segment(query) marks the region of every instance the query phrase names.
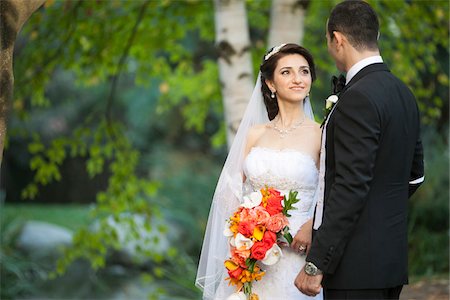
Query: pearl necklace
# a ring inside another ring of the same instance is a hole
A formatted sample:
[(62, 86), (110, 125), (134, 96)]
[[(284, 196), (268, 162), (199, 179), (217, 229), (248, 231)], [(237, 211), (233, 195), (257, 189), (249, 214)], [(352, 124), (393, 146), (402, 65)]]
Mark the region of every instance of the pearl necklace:
[[(284, 129), (279, 128), (275, 123), (275, 122), (273, 123), (272, 128), (279, 133), (280, 137), (283, 138), (287, 136), (289, 134), (294, 130), (301, 126), (305, 120), (305, 114), (302, 119), (288, 128)], [(278, 121), (279, 119), (275, 120)]]

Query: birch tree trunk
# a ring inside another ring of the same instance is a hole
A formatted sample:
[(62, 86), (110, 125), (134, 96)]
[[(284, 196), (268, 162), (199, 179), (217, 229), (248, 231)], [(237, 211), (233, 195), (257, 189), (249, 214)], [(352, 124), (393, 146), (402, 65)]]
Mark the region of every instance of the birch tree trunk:
[(309, 5), (310, 0), (272, 0), (271, 13), (271, 18), (269, 31), (268, 48), (284, 43), (293, 43), (302, 44), (304, 33), (304, 23), (306, 10)]
[(46, 0), (0, 0), (0, 165), (2, 161), (4, 144), (6, 132), (6, 121), (8, 109), (13, 95), (14, 78), (13, 71), (13, 54), (16, 38), (23, 25), (29, 18)]
[(224, 107), (228, 148), (230, 147), (234, 138), (248, 102), (251, 96), (254, 84), (250, 46), (249, 30), (245, 5), (245, 0), (214, 0), (215, 19), (216, 44), (219, 54), (218, 62), (219, 66), (219, 74), (222, 92)]

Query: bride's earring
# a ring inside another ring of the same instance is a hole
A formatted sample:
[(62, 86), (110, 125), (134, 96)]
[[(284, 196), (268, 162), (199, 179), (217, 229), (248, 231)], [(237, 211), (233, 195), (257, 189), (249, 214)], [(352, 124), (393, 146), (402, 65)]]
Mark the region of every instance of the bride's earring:
[(271, 98), (274, 99), (275, 98), (275, 94), (272, 90), (271, 94)]

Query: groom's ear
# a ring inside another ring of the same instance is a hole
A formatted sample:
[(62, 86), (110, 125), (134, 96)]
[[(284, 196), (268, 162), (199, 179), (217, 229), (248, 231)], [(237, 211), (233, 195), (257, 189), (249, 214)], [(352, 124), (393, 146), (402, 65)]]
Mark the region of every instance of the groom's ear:
[(335, 40), (334, 41), (338, 47), (341, 46), (346, 39), (345, 35), (338, 31), (333, 31), (332, 33), (334, 38), (333, 37), (332, 41)]

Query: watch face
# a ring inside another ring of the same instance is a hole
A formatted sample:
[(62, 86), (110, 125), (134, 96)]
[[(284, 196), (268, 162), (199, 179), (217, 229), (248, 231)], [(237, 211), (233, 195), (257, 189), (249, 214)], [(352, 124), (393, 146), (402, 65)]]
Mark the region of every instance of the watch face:
[(305, 270), (306, 274), (311, 275), (316, 275), (317, 269), (317, 267), (313, 264), (309, 262), (305, 264)]

